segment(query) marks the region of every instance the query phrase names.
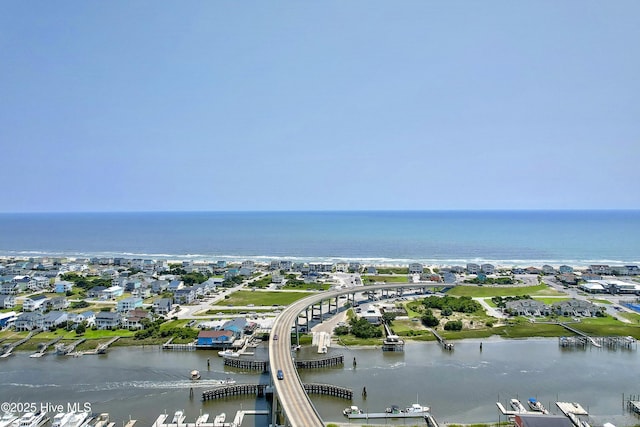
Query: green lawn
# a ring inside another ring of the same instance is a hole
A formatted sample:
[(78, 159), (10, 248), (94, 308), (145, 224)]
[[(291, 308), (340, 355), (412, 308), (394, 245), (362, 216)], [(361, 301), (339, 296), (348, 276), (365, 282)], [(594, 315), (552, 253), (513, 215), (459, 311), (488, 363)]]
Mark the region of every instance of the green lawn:
[(408, 283), (408, 275), (372, 275), (370, 276), (364, 276), (362, 277), (364, 285), (378, 282), (393, 283)]
[(531, 295), (542, 296), (567, 295), (542, 284), (541, 285), (521, 287), (505, 286), (457, 286), (448, 291), (446, 295), (457, 296), (481, 297), (506, 296)]
[(280, 305), (285, 306), (312, 294), (311, 292), (290, 292), (268, 291), (237, 291), (230, 295), (230, 297), (220, 301), (213, 306), (230, 306), (246, 306), (253, 303), (256, 306), (265, 306)]
[(293, 284), (295, 285), (285, 284), (281, 289), (288, 290), (306, 290), (310, 291), (315, 290), (322, 290), (320, 291), (328, 290), (332, 285), (328, 283), (303, 283), (299, 284)]
[(602, 299), (590, 299), (588, 300), (593, 303), (608, 304), (606, 305), (612, 304), (612, 302), (608, 300)]

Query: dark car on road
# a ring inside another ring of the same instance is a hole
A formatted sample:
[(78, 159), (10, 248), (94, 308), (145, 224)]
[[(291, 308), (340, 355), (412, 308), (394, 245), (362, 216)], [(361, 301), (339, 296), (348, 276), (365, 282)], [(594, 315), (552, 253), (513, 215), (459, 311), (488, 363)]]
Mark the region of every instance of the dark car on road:
[(277, 372), (277, 376), (278, 380), (283, 380), (284, 378), (284, 376), (283, 371), (279, 369)]

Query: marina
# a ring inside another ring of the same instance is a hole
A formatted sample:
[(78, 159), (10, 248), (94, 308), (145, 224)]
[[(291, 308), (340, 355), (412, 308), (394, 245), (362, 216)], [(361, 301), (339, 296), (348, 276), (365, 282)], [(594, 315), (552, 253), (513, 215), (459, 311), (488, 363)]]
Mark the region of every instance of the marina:
[(186, 418), (183, 411), (176, 411), (170, 422), (167, 422), (169, 415), (165, 414), (159, 415), (151, 427), (238, 427), (242, 426), (245, 416), (264, 416), (269, 415), (269, 411), (265, 410), (238, 410), (232, 422), (226, 422), (226, 414), (222, 413), (214, 417), (213, 421), (209, 422), (210, 415), (206, 413), (199, 415), (194, 423), (185, 422)]

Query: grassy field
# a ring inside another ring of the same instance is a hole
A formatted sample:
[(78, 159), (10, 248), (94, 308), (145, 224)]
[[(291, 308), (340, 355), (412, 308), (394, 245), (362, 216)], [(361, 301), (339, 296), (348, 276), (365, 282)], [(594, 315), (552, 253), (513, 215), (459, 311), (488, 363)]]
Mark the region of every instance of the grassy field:
[(230, 297), (220, 301), (213, 306), (246, 306), (252, 304), (256, 306), (268, 306), (279, 305), (286, 306), (313, 293), (307, 292), (297, 292), (261, 291), (251, 292), (253, 291), (237, 291), (230, 295)]
[(521, 295), (542, 296), (561, 296), (566, 294), (559, 292), (544, 285), (538, 285), (534, 286), (523, 286), (519, 287), (507, 286), (457, 286), (446, 293), (447, 295), (454, 296), (485, 297), (502, 296), (517, 296)]
[(393, 283), (408, 283), (408, 276), (404, 275), (373, 275), (369, 276), (362, 276), (363, 281), (364, 285), (378, 282)]

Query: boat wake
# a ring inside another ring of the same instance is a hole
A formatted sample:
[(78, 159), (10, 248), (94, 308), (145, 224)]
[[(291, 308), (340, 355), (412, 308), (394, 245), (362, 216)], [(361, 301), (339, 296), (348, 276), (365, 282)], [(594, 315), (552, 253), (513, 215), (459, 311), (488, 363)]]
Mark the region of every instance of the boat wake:
[(100, 391), (122, 389), (182, 389), (215, 387), (227, 384), (225, 380), (221, 380), (207, 379), (195, 381), (187, 379), (188, 380), (168, 381), (137, 381), (111, 382), (99, 384), (81, 384), (77, 385), (82, 389), (83, 392)]

